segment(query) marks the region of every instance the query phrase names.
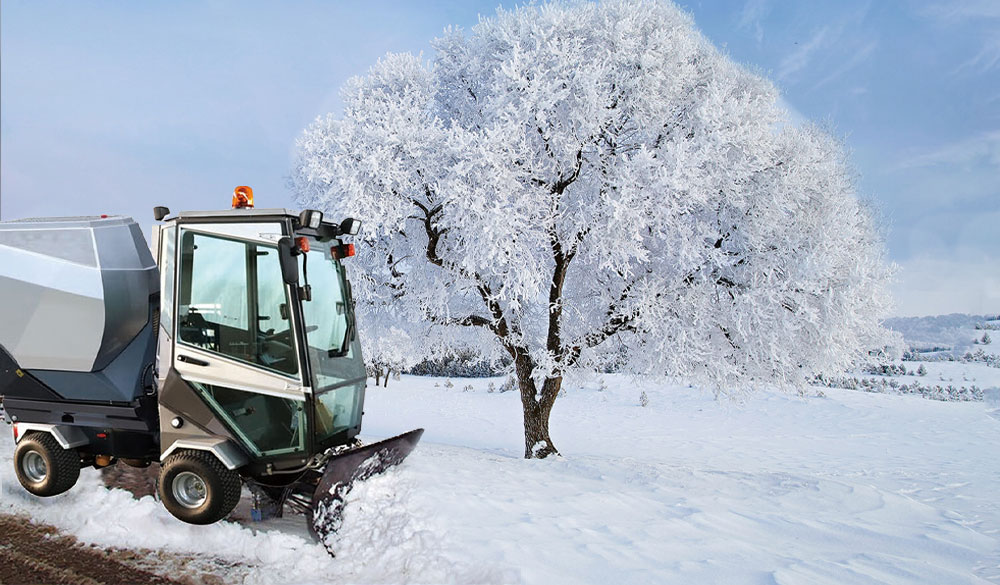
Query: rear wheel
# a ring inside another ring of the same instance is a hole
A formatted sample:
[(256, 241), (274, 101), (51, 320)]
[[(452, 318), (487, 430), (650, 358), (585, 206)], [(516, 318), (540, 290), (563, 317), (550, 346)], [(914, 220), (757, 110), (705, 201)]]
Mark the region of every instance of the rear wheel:
[(42, 432), (33, 431), (28, 433), (18, 442), (15, 450), (14, 461), (16, 476), (23, 487), (35, 496), (47, 497), (64, 493), (75, 485), (80, 475), (80, 457), (75, 451), (63, 449), (51, 434)]
[(238, 474), (224, 466), (211, 452), (187, 450), (172, 454), (163, 463), (159, 477), (158, 494), (165, 508), (178, 519), (193, 524), (211, 524), (226, 517), (235, 507), (240, 498), (242, 484)]

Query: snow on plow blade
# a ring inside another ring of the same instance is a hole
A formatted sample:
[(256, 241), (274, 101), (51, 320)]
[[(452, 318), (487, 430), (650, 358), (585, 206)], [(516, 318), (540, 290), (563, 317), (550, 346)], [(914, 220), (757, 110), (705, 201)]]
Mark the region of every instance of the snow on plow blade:
[(347, 451), (329, 460), (313, 496), (308, 516), (308, 527), (313, 536), (325, 544), (325, 537), (336, 532), (342, 523), (342, 512), (346, 495), (351, 491), (354, 482), (363, 481), (375, 475), (379, 474), (403, 461), (417, 445), (424, 431), (423, 429), (416, 429), (397, 436)]

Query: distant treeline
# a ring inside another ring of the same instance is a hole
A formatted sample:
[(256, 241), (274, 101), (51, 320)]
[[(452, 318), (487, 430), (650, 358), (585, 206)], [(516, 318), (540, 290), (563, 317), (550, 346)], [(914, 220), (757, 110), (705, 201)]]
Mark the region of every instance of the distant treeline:
[(905, 383), (892, 378), (824, 377), (818, 375), (812, 384), (825, 387), (865, 391), (863, 392), (905, 395), (918, 395), (929, 399), (945, 401), (984, 401), (983, 390), (977, 386), (931, 385), (924, 385), (919, 382)]
[(982, 349), (978, 349), (974, 352), (966, 352), (963, 356), (959, 357), (949, 354), (926, 355), (926, 352), (932, 352), (949, 351), (951, 348), (920, 349), (918, 350), (912, 348), (903, 352), (902, 361), (950, 362), (971, 363), (981, 363), (991, 367), (1000, 368), (1000, 355), (987, 353)]

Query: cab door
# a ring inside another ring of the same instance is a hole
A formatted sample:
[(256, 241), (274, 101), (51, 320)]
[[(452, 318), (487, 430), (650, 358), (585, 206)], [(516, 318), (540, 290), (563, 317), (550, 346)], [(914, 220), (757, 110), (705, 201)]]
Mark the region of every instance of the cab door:
[(281, 235), (281, 224), (180, 224), (177, 245), (177, 285), (172, 367), (255, 459), (305, 452), (308, 438), (306, 398), (289, 289), (282, 278), (275, 235)]

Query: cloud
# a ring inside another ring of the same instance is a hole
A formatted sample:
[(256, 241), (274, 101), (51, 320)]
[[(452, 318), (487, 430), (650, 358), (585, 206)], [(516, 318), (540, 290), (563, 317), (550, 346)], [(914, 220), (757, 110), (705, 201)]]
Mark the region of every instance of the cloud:
[(763, 42), (764, 32), (760, 21), (770, 12), (769, 0), (747, 0), (743, 7), (738, 24), (738, 28), (743, 29), (748, 29), (753, 28), (755, 39), (759, 45)]
[(784, 80), (806, 67), (809, 63), (814, 53), (823, 46), (825, 40), (830, 31), (830, 27), (824, 27), (817, 32), (810, 39), (789, 55), (784, 58), (779, 65), (778, 78)]
[(955, 69), (954, 73), (959, 74), (970, 70), (974, 73), (986, 73), (1000, 65), (1000, 31), (997, 35), (985, 40), (979, 53), (972, 58), (962, 63)]
[(949, 255), (949, 257), (923, 256), (914, 258), (900, 264), (896, 282), (892, 288), (896, 304), (893, 316), (922, 316), (948, 314), (957, 312), (975, 314), (995, 314), (1000, 312), (1000, 257), (985, 257), (966, 259)]
[(871, 40), (858, 48), (849, 58), (814, 85), (812, 89), (817, 89), (828, 84), (846, 73), (868, 59), (872, 52), (878, 47), (878, 40)]
[[(815, 31), (809, 39), (801, 43), (795, 43), (799, 46), (780, 62), (777, 75), (779, 80), (786, 81), (800, 71), (807, 68), (815, 58), (821, 59), (824, 68), (833, 70), (824, 76), (814, 88), (819, 87), (842, 75), (865, 60), (877, 46), (878, 42), (861, 31), (870, 10), (871, 2), (863, 2), (855, 10), (843, 12), (826, 25)], [(830, 62), (844, 53), (849, 55), (839, 66)]]
[(932, 19), (950, 21), (959, 21), (971, 19), (1000, 19), (1000, 3), (995, 0), (951, 0), (950, 2), (933, 4), (926, 6), (918, 12), (923, 16)]
[(984, 165), (1000, 169), (1000, 130), (994, 130), (944, 145), (936, 149), (918, 154), (902, 160), (892, 167), (894, 171), (910, 169), (943, 166), (951, 166), (966, 169), (978, 165)]
[(977, 54), (960, 64), (954, 69), (953, 74), (958, 75), (966, 73), (983, 74), (1000, 67), (1000, 0), (953, 0), (949, 3), (933, 4), (924, 8), (917, 13), (921, 16), (951, 26), (961, 25), (967, 28), (971, 25), (976, 30), (972, 33), (980, 43), (980, 48)]

